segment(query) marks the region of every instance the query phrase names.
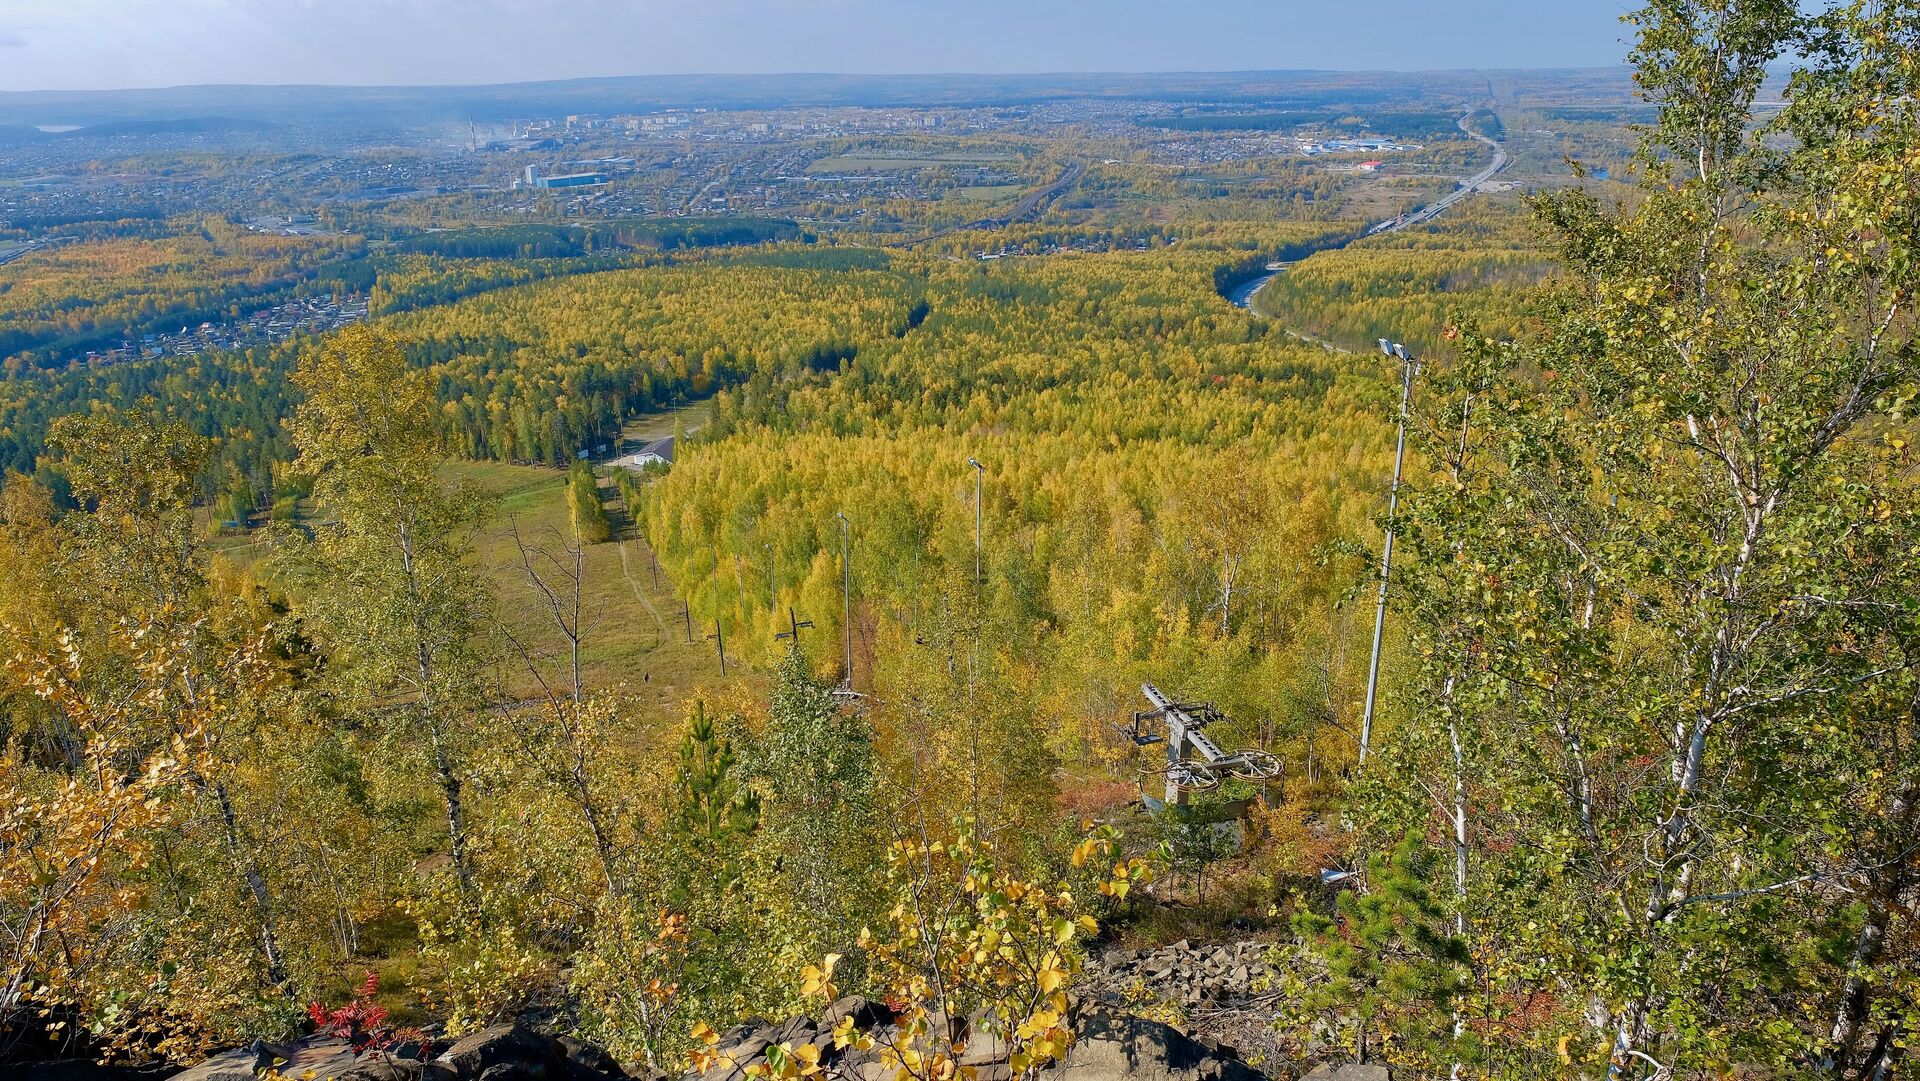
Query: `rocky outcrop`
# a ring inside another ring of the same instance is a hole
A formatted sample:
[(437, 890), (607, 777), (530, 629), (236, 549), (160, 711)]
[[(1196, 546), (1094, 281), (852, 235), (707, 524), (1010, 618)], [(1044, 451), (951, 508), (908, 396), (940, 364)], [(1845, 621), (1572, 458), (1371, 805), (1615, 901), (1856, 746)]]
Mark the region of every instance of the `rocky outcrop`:
[[(1262, 1081), (1263, 1075), (1223, 1045), (1191, 1037), (1168, 1024), (1095, 1008), (1075, 1011), (1076, 1038), (1063, 1060), (1042, 1071), (1043, 1081)], [(834, 1050), (830, 1033), (843, 1017), (853, 1016), (855, 1029), (875, 1036), (882, 1046), (889, 1042), (891, 1017), (884, 1007), (855, 996), (836, 1001), (819, 1020), (801, 1017), (777, 1024), (756, 1017), (722, 1034), (714, 1048), (722, 1061), (703, 1075), (690, 1075), (683, 1081), (743, 1081), (746, 1067), (758, 1060), (771, 1045), (811, 1043), (822, 1049), (821, 1062), (832, 1075), (852, 1081), (882, 1081), (892, 1075), (884, 1069), (877, 1051)], [(969, 1038), (960, 1064), (976, 1068), (983, 1081), (1005, 1076), (999, 1065), (1005, 1050), (989, 1034), (979, 1033)]]
[(1046, 1071), (1046, 1076), (1057, 1081), (1264, 1081), (1263, 1075), (1227, 1047), (1188, 1036), (1170, 1025), (1123, 1014), (1090, 1012), (1082, 1016), (1078, 1034), (1063, 1061)]
[[(269, 1068), (286, 1078), (319, 1081), (626, 1081), (628, 1076), (606, 1051), (578, 1040), (552, 1036), (521, 1024), (501, 1024), (462, 1037), (435, 1058), (421, 1058), (416, 1051), (354, 1054), (344, 1040), (318, 1036), (283, 1044), (259, 1044), (215, 1057), (174, 1076), (173, 1081), (254, 1081)], [(1042, 1072), (1042, 1081), (1263, 1081), (1263, 1074), (1217, 1041), (1192, 1036), (1171, 1025), (1087, 1004), (1074, 1009), (1075, 1040), (1065, 1057)], [(834, 1049), (832, 1032), (845, 1019), (883, 1046), (891, 1042), (892, 1012), (883, 1004), (850, 995), (831, 1004), (819, 1018), (797, 1017), (778, 1023), (755, 1017), (721, 1034), (715, 1048), (721, 1062), (702, 1075), (689, 1075), (681, 1081), (746, 1081), (746, 1069), (761, 1059), (770, 1046), (811, 1044), (821, 1049), (820, 1063), (836, 1081), (889, 1081), (878, 1050)], [(983, 1031), (969, 1038), (962, 1063), (976, 1068), (982, 1081), (1005, 1081), (1004, 1048)], [(643, 1081), (667, 1081), (658, 1074)]]
[(1135, 1005), (1141, 994), (1162, 1002), (1190, 1008), (1226, 1004), (1255, 994), (1257, 982), (1271, 975), (1266, 959), (1271, 943), (1243, 942), (1218, 945), (1198, 945), (1182, 940), (1165, 947), (1139, 951), (1108, 950), (1090, 964), (1082, 982), (1083, 992), (1102, 1002), (1117, 1006)]
[(282, 1044), (256, 1043), (253, 1047), (227, 1052), (174, 1075), (168, 1081), (255, 1081), (270, 1069), (293, 1081), (586, 1081), (624, 1081), (628, 1076), (605, 1050), (571, 1038), (557, 1038), (520, 1024), (501, 1024), (462, 1037), (436, 1058), (422, 1058), (416, 1048), (355, 1054), (346, 1041), (330, 1036), (315, 1036)]
[(340, 1078), (359, 1063), (348, 1041), (331, 1036), (316, 1036), (280, 1044), (257, 1041), (250, 1047), (227, 1052), (214, 1057), (175, 1075), (170, 1081), (254, 1081), (259, 1074), (269, 1069), (277, 1070), (285, 1077), (298, 1078), (311, 1074), (314, 1078)]

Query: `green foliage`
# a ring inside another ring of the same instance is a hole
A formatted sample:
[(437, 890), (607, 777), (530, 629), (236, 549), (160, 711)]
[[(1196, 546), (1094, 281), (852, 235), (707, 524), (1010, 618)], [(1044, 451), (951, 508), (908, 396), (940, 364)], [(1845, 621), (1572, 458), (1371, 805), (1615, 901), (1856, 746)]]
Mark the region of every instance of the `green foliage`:
[(1237, 853), (1241, 848), (1243, 833), (1231, 800), (1226, 794), (1217, 791), (1194, 794), (1184, 803), (1167, 804), (1154, 818), (1154, 832), (1157, 845), (1156, 854), (1160, 861), (1177, 873), (1190, 876), (1194, 884), (1198, 903), (1205, 905), (1205, 874), (1210, 866)]
[(1302, 996), (1301, 1005), (1309, 1010), (1331, 1010), (1352, 1024), (1347, 1042), (1361, 1061), (1382, 1057), (1425, 1076), (1437, 1076), (1443, 1063), (1471, 1058), (1473, 1047), (1448, 1016), (1468, 982), (1466, 941), (1448, 932), (1446, 907), (1432, 896), (1430, 885), (1438, 854), (1416, 834), (1408, 833), (1391, 851), (1370, 857), (1365, 893), (1341, 892), (1337, 902), (1337, 919), (1304, 910), (1295, 914), (1292, 927), (1325, 968), (1325, 981)]
[(741, 784), (731, 741), (719, 734), (702, 701), (696, 701), (688, 719), (688, 730), (679, 750), (674, 804), (668, 809), (669, 820), (692, 844), (713, 854), (737, 850), (761, 823), (760, 801), (752, 791)]
[[(1877, 975), (1912, 960), (1911, 945), (1889, 945), (1889, 910), (1853, 907), (1897, 884), (1880, 866), (1891, 838), (1915, 844), (1910, 579), (1917, 516), (1905, 431), (1917, 381), (1910, 300), (1920, 289), (1913, 249), (1920, 28), (1910, 7), (1857, 5), (1805, 23), (1792, 5), (1659, 3), (1641, 13), (1640, 82), (1664, 112), (1647, 140), (1642, 191), (1622, 207), (1571, 189), (1536, 202), (1567, 275), (1546, 295), (1537, 331), (1509, 344), (1468, 326), (1452, 360), (1428, 365), (1416, 389), (1413, 434), (1423, 465), (1402, 501), (1419, 674), (1399, 712), (1406, 719), (1358, 794), (1354, 810), (1375, 847), (1434, 825), (1436, 800), (1460, 852), (1454, 901), (1475, 942), (1477, 1003), (1516, 1072), (1609, 1067), (1617, 1075), (1700, 1076), (1729, 1071), (1870, 1073), (1884, 1065), (1913, 988)], [(1751, 104), (1768, 63), (1807, 32), (1824, 43), (1769, 124), (1752, 124)]]
[(612, 537), (612, 527), (604, 508), (596, 475), (590, 466), (583, 462), (576, 464), (570, 469), (567, 480), (567, 502), (574, 532), (583, 544), (603, 543)]
[(780, 666), (766, 721), (746, 749), (747, 763), (761, 811), (764, 841), (783, 863), (783, 877), (801, 923), (801, 953), (824, 953), (852, 940), (878, 907), (873, 887), (880, 875), (878, 853), (883, 845), (877, 798), (878, 769), (871, 728), (863, 713), (842, 708), (832, 697), (830, 686), (812, 675), (802, 652), (795, 647)]

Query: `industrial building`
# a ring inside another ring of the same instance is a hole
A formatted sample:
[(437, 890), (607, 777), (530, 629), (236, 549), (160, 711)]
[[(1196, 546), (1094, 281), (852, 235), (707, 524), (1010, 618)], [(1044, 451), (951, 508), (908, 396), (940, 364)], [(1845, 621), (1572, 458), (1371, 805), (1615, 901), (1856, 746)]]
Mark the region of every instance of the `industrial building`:
[(553, 189), (583, 187), (605, 184), (609, 182), (607, 175), (599, 172), (589, 172), (548, 176), (540, 176), (536, 166), (530, 164), (525, 168), (523, 183), (526, 187), (538, 189)]

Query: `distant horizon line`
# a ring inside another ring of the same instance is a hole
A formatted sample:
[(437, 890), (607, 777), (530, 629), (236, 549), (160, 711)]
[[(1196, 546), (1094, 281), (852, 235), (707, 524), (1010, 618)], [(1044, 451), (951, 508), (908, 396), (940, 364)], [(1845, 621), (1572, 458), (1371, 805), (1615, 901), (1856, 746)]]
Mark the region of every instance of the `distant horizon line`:
[(211, 82), (82, 89), (71, 88), (0, 89), (0, 96), (51, 95), (87, 96), (204, 90), (471, 90), (650, 80), (697, 79), (1064, 79), (1118, 77), (1145, 78), (1263, 76), (1334, 76), (1379, 75), (1402, 76), (1469, 74), (1542, 74), (1572, 72), (1630, 72), (1630, 64), (1522, 67), (1391, 68), (1248, 68), (1143, 70), (1105, 69), (989, 72), (983, 71), (893, 72), (802, 71), (647, 73), (611, 75), (588, 75), (490, 82), (366, 83), (352, 82), (295, 82), (281, 83)]

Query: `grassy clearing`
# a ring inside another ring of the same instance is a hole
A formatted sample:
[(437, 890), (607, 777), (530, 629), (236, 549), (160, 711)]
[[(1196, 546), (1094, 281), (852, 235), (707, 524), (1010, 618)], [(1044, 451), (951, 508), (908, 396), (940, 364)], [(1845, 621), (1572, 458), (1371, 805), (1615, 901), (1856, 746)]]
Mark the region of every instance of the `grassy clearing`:
[[(748, 644), (728, 641), (729, 671), (721, 680), (714, 645), (704, 637), (712, 629), (695, 626), (689, 643), (681, 599), (672, 580), (658, 570), (644, 538), (639, 536), (611, 481), (601, 483), (601, 495), (616, 529), (613, 540), (587, 547), (584, 560), (582, 678), (588, 690), (625, 690), (639, 706), (642, 731), (677, 724), (690, 698), (748, 686), (758, 690), (764, 674), (733, 668), (734, 659), (749, 656)], [(543, 678), (558, 692), (569, 684), (567, 640), (540, 605), (540, 596), (527, 579), (514, 533), (531, 549), (541, 549), (562, 557), (572, 526), (565, 500), (566, 472), (553, 468), (478, 461), (449, 461), (441, 469), (448, 482), (470, 483), (493, 497), (491, 513), (474, 538), (473, 555), (498, 601), (500, 619), (534, 657), (539, 678), (511, 650), (498, 675), (509, 697), (523, 700), (539, 697)], [(688, 433), (706, 424), (710, 403), (704, 400), (630, 421), (622, 434), (622, 446), (629, 453), (649, 441), (673, 434), (676, 422)], [(195, 514), (209, 552), (248, 567), (269, 556), (272, 546), (262, 529), (212, 534), (205, 510)], [(313, 507), (302, 501), (300, 521), (309, 522)], [(549, 576), (556, 586), (564, 582), (556, 573)]]
[(671, 409), (645, 415), (628, 421), (622, 430), (619, 452), (631, 453), (647, 443), (674, 434), (676, 423), (685, 434), (692, 434), (706, 425), (711, 415), (711, 398), (703, 398)]
[[(614, 540), (587, 547), (584, 560), (582, 677), (589, 689), (621, 688), (635, 697), (647, 721), (676, 722), (689, 698), (721, 686), (714, 649), (697, 626), (689, 644), (680, 599), (670, 579), (656, 572), (651, 551), (635, 531), (611, 484), (601, 488), (617, 530)], [(484, 462), (458, 462), (446, 467), (450, 476), (488, 490), (496, 499), (494, 513), (475, 539), (475, 559), (493, 585), (505, 621), (535, 659), (539, 680), (517, 659), (504, 668), (501, 676), (511, 696), (537, 697), (542, 679), (559, 689), (567, 684), (569, 664), (566, 639), (540, 606), (539, 595), (526, 578), (514, 533), (529, 547), (561, 555), (572, 529), (565, 501), (565, 473), (555, 469)]]
[(953, 192), (954, 197), (970, 202), (987, 203), (1010, 198), (1024, 191), (1024, 188), (1018, 185), (984, 185), (959, 188)]

